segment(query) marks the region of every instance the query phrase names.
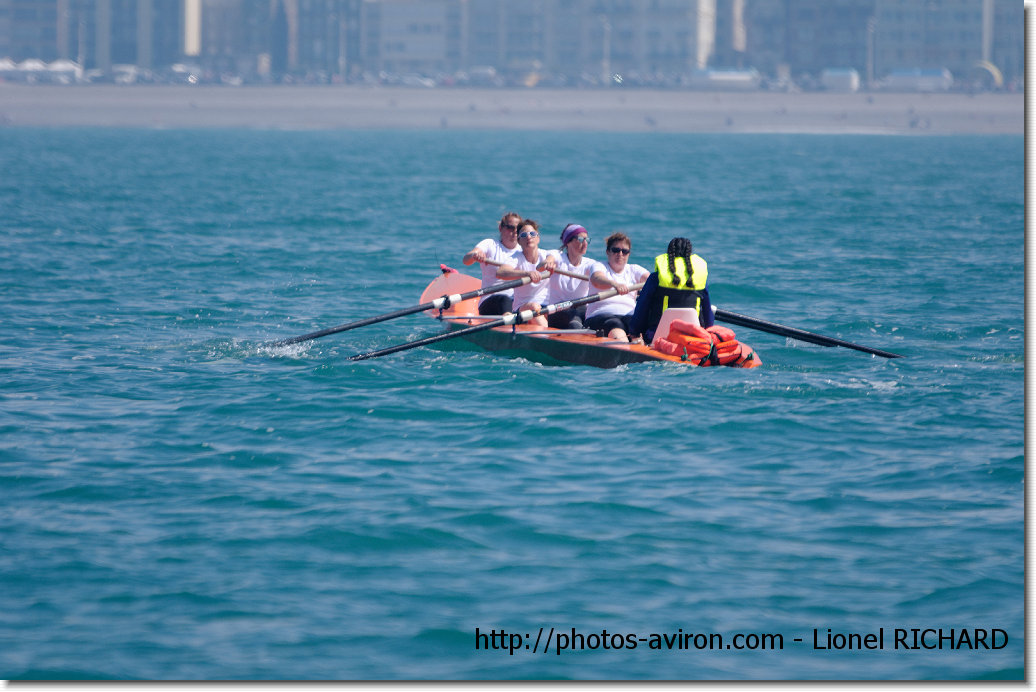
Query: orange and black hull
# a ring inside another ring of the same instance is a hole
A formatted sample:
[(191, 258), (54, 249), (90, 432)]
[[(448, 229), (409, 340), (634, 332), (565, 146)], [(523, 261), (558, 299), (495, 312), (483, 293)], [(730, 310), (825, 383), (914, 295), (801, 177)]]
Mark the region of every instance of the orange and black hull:
[[(553, 329), (530, 324), (521, 324), (512, 326), (502, 326), (464, 334), (462, 338), (489, 351), (548, 364), (575, 364), (606, 368), (633, 363), (663, 361), (695, 366), (700, 365), (700, 359), (685, 355), (672, 355), (653, 349), (649, 345), (621, 342), (580, 330), (574, 331)], [(458, 331), (495, 318), (477, 315), (477, 299), (468, 299), (443, 310), (428, 311), (431, 315), (443, 321), (449, 330)], [(479, 288), (479, 280), (464, 274), (450, 273), (436, 278), (427, 288), (421, 298), (422, 303), (444, 295), (460, 294)], [(736, 367), (756, 367), (762, 363), (755, 354)]]

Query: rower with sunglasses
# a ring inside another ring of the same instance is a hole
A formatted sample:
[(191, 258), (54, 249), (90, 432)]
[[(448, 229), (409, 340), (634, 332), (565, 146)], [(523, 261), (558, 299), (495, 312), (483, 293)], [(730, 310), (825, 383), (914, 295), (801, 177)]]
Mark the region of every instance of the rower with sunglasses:
[[(587, 230), (581, 225), (572, 223), (565, 226), (561, 234), (561, 245), (560, 249), (547, 251), (548, 259), (541, 268), (550, 270), (559, 269), (566, 273), (551, 273), (547, 303), (552, 304), (580, 299), (588, 295), (590, 287), (588, 280), (576, 278), (573, 274), (589, 277), (595, 262), (586, 256), (590, 240)], [(562, 329), (582, 329), (584, 325), (586, 306), (582, 305), (553, 313), (546, 318), (550, 327)]]
[(627, 235), (617, 231), (606, 239), (607, 255), (607, 263), (595, 262), (590, 277), (591, 286), (599, 292), (614, 288), (618, 292), (615, 296), (589, 304), (587, 308), (585, 326), (618, 341), (629, 341), (630, 321), (636, 305), (635, 294), (630, 293), (629, 287), (645, 280), (649, 274), (648, 270), (637, 264), (628, 263), (631, 247), (631, 241)]
[[(547, 253), (539, 248), (539, 227), (537, 222), (531, 219), (525, 219), (520, 222), (517, 237), (521, 252), (508, 263), (512, 265), (497, 268), (497, 276), (504, 280), (510, 280), (529, 276), (531, 283), (513, 288), (513, 312), (519, 312), (525, 310), (538, 310), (545, 305), (548, 296), (549, 282), (544, 280), (550, 275), (551, 269), (543, 269), (549, 259)], [(536, 315), (529, 323), (547, 327), (547, 318), (542, 315)]]
[[(487, 288), (503, 281), (498, 275), (497, 266), (486, 262), (486, 260), (514, 265), (516, 255), (521, 255), (521, 249), (518, 244), (517, 234), (522, 217), (514, 212), (507, 212), (498, 223), (499, 239), (485, 238), (463, 257), (463, 262), (466, 266), (480, 261), (482, 274), (482, 287)], [(479, 302), (479, 314), (501, 315), (512, 311), (513, 290), (508, 290), (482, 296)]]

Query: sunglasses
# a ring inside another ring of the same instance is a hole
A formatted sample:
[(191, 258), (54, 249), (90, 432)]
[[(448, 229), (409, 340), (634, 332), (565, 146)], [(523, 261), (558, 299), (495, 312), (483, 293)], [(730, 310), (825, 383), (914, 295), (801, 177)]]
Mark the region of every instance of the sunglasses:
[(536, 231), (527, 231), (520, 233), (518, 237), (521, 239), (528, 238), (533, 238), (538, 237), (539, 233)]
[(587, 236), (577, 236), (577, 237), (570, 239), (569, 243), (573, 241), (583, 244), (588, 244), (591, 239)]
[(518, 229), (518, 224), (501, 224), (500, 228), (503, 229), (507, 229), (515, 231), (519, 230)]
[(616, 254), (629, 255), (631, 251), (629, 248), (608, 247), (608, 252)]

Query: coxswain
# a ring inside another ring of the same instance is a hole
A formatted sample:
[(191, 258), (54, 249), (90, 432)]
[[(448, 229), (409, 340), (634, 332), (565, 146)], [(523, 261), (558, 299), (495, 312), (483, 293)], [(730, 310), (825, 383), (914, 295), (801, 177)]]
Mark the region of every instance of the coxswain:
[(693, 308), (697, 314), (699, 325), (705, 329), (715, 324), (707, 286), (708, 268), (705, 260), (693, 252), (691, 240), (683, 237), (675, 237), (669, 242), (666, 253), (658, 255), (654, 261), (654, 270), (648, 277), (639, 295), (630, 325), (631, 334), (643, 336), (645, 342), (650, 343), (664, 311), (670, 308)]

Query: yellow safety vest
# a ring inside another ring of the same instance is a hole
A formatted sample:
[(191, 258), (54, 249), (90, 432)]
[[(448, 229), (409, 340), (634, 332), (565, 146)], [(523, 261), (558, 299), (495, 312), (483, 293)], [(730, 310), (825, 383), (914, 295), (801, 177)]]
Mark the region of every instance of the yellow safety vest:
[(705, 288), (708, 274), (707, 262), (697, 254), (692, 254), (690, 258), (693, 270), (690, 286), (686, 282), (688, 272), (684, 258), (680, 257), (674, 258), (675, 274), (670, 272), (667, 253), (655, 257), (655, 267), (658, 277), (659, 289), (655, 294), (658, 315), (671, 307), (694, 307), (700, 314), (701, 302), (699, 292)]

